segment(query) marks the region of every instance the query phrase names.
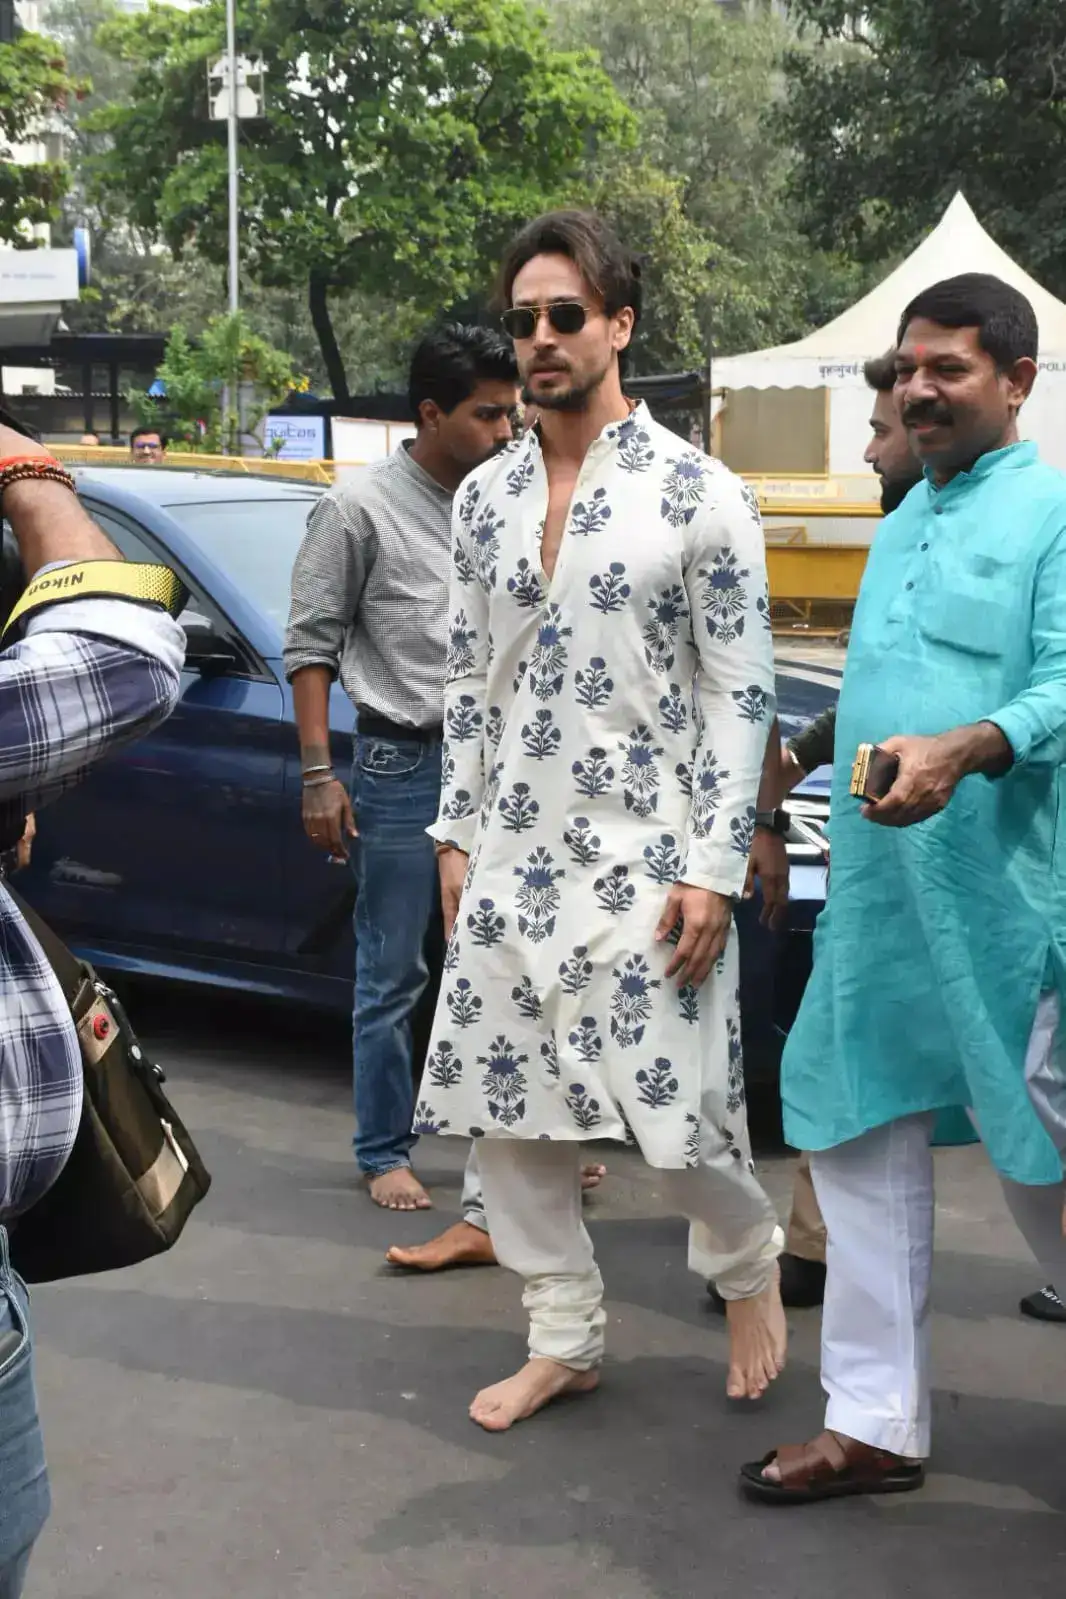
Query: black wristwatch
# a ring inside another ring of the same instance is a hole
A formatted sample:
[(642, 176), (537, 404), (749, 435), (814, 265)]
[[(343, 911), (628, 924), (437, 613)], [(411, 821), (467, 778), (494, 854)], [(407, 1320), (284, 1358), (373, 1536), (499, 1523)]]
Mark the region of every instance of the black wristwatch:
[(769, 830), (781, 836), (786, 836), (791, 829), (791, 817), (788, 811), (779, 808), (774, 810), (756, 811), (754, 823), (755, 827)]

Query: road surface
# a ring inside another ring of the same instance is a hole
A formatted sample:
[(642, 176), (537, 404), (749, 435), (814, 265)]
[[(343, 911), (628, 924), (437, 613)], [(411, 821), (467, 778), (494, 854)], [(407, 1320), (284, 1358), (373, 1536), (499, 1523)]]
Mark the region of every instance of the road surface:
[[(524, 1358), (523, 1326), (515, 1281), (494, 1268), (423, 1279), (392, 1273), (381, 1261), (389, 1241), (425, 1237), (456, 1213), (464, 1144), (430, 1140), (419, 1163), (440, 1207), (426, 1216), (393, 1219), (371, 1207), (351, 1164), (346, 1029), (296, 1012), (141, 989), (133, 993), (134, 1019), (171, 1073), (171, 1090), (216, 1177), (212, 1193), (173, 1254), (125, 1273), (42, 1288), (36, 1292), (42, 1401), (55, 1493), (55, 1511), (32, 1565), (27, 1599), (394, 1599), (759, 1599), (882, 1599), (1061, 1595), (1066, 1571), (1066, 1329), (1022, 1322), (1015, 1302), (1038, 1283), (979, 1149), (941, 1151), (936, 1324), (936, 1462), (924, 1494), (781, 1511), (742, 1503), (734, 1489), (737, 1463), (818, 1429), (817, 1312), (793, 1313), (791, 1366), (762, 1406), (731, 1407), (724, 1398), (726, 1336), (684, 1260), (685, 1227), (659, 1210), (656, 1177), (625, 1151), (608, 1153), (612, 1176), (588, 1212), (609, 1294), (609, 1360), (600, 1394), (563, 1405), (506, 1435), (486, 1436), (465, 1417), (471, 1393)], [(763, 1166), (776, 1199), (787, 1204), (789, 1161), (771, 1146)]]

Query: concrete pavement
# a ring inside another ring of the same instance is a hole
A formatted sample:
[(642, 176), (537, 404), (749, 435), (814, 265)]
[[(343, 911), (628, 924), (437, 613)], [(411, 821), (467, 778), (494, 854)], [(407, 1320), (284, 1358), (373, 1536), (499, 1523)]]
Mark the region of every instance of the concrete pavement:
[[(339, 1595), (431, 1599), (753, 1599), (873, 1599), (1060, 1594), (1066, 1573), (1066, 1329), (1022, 1322), (1015, 1302), (1040, 1280), (1007, 1216), (980, 1148), (941, 1151), (936, 1327), (937, 1441), (933, 1475), (924, 1494), (775, 1512), (738, 1499), (736, 1465), (818, 1427), (817, 1312), (793, 1313), (790, 1368), (760, 1407), (730, 1407), (724, 1398), (726, 1334), (684, 1264), (684, 1226), (658, 1209), (655, 1176), (628, 1152), (608, 1152), (611, 1177), (588, 1212), (609, 1293), (609, 1360), (600, 1394), (563, 1404), (507, 1435), (487, 1436), (467, 1420), (466, 1404), (476, 1388), (514, 1368), (524, 1355), (523, 1324), (515, 1281), (494, 1268), (423, 1278), (394, 1274), (381, 1261), (389, 1241), (424, 1238), (456, 1213), (464, 1144), (444, 1139), (427, 1143), (418, 1168), (435, 1189), (436, 1212), (396, 1219), (377, 1211), (358, 1187), (350, 1154), (346, 1029), (293, 1012), (135, 991), (132, 1014), (171, 1075), (171, 1090), (216, 1177), (212, 1193), (173, 1254), (125, 1273), (38, 1289), (39, 1377), (56, 1506), (31, 1568), (27, 1599), (335, 1599)], [(784, 1209), (790, 1180), (789, 1161), (771, 1149), (763, 1169)]]

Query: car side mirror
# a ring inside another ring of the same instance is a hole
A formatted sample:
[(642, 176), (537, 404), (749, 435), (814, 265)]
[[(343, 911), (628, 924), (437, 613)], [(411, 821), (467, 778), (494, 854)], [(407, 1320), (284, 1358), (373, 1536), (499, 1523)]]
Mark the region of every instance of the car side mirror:
[(188, 611), (181, 619), (186, 638), (186, 669), (197, 671), (203, 677), (208, 678), (221, 676), (240, 665), (237, 653), (229, 642), (218, 634), (209, 619)]

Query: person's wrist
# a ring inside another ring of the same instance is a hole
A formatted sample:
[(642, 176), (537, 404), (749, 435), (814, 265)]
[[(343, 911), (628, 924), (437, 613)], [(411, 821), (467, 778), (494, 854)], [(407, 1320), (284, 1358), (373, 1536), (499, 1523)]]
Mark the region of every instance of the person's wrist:
[(998, 726), (992, 722), (981, 722), (976, 724), (951, 730), (937, 737), (941, 756), (948, 768), (950, 776), (956, 784), (965, 776), (986, 772), (1002, 771), (1012, 763), (1013, 754), (1009, 742)]

